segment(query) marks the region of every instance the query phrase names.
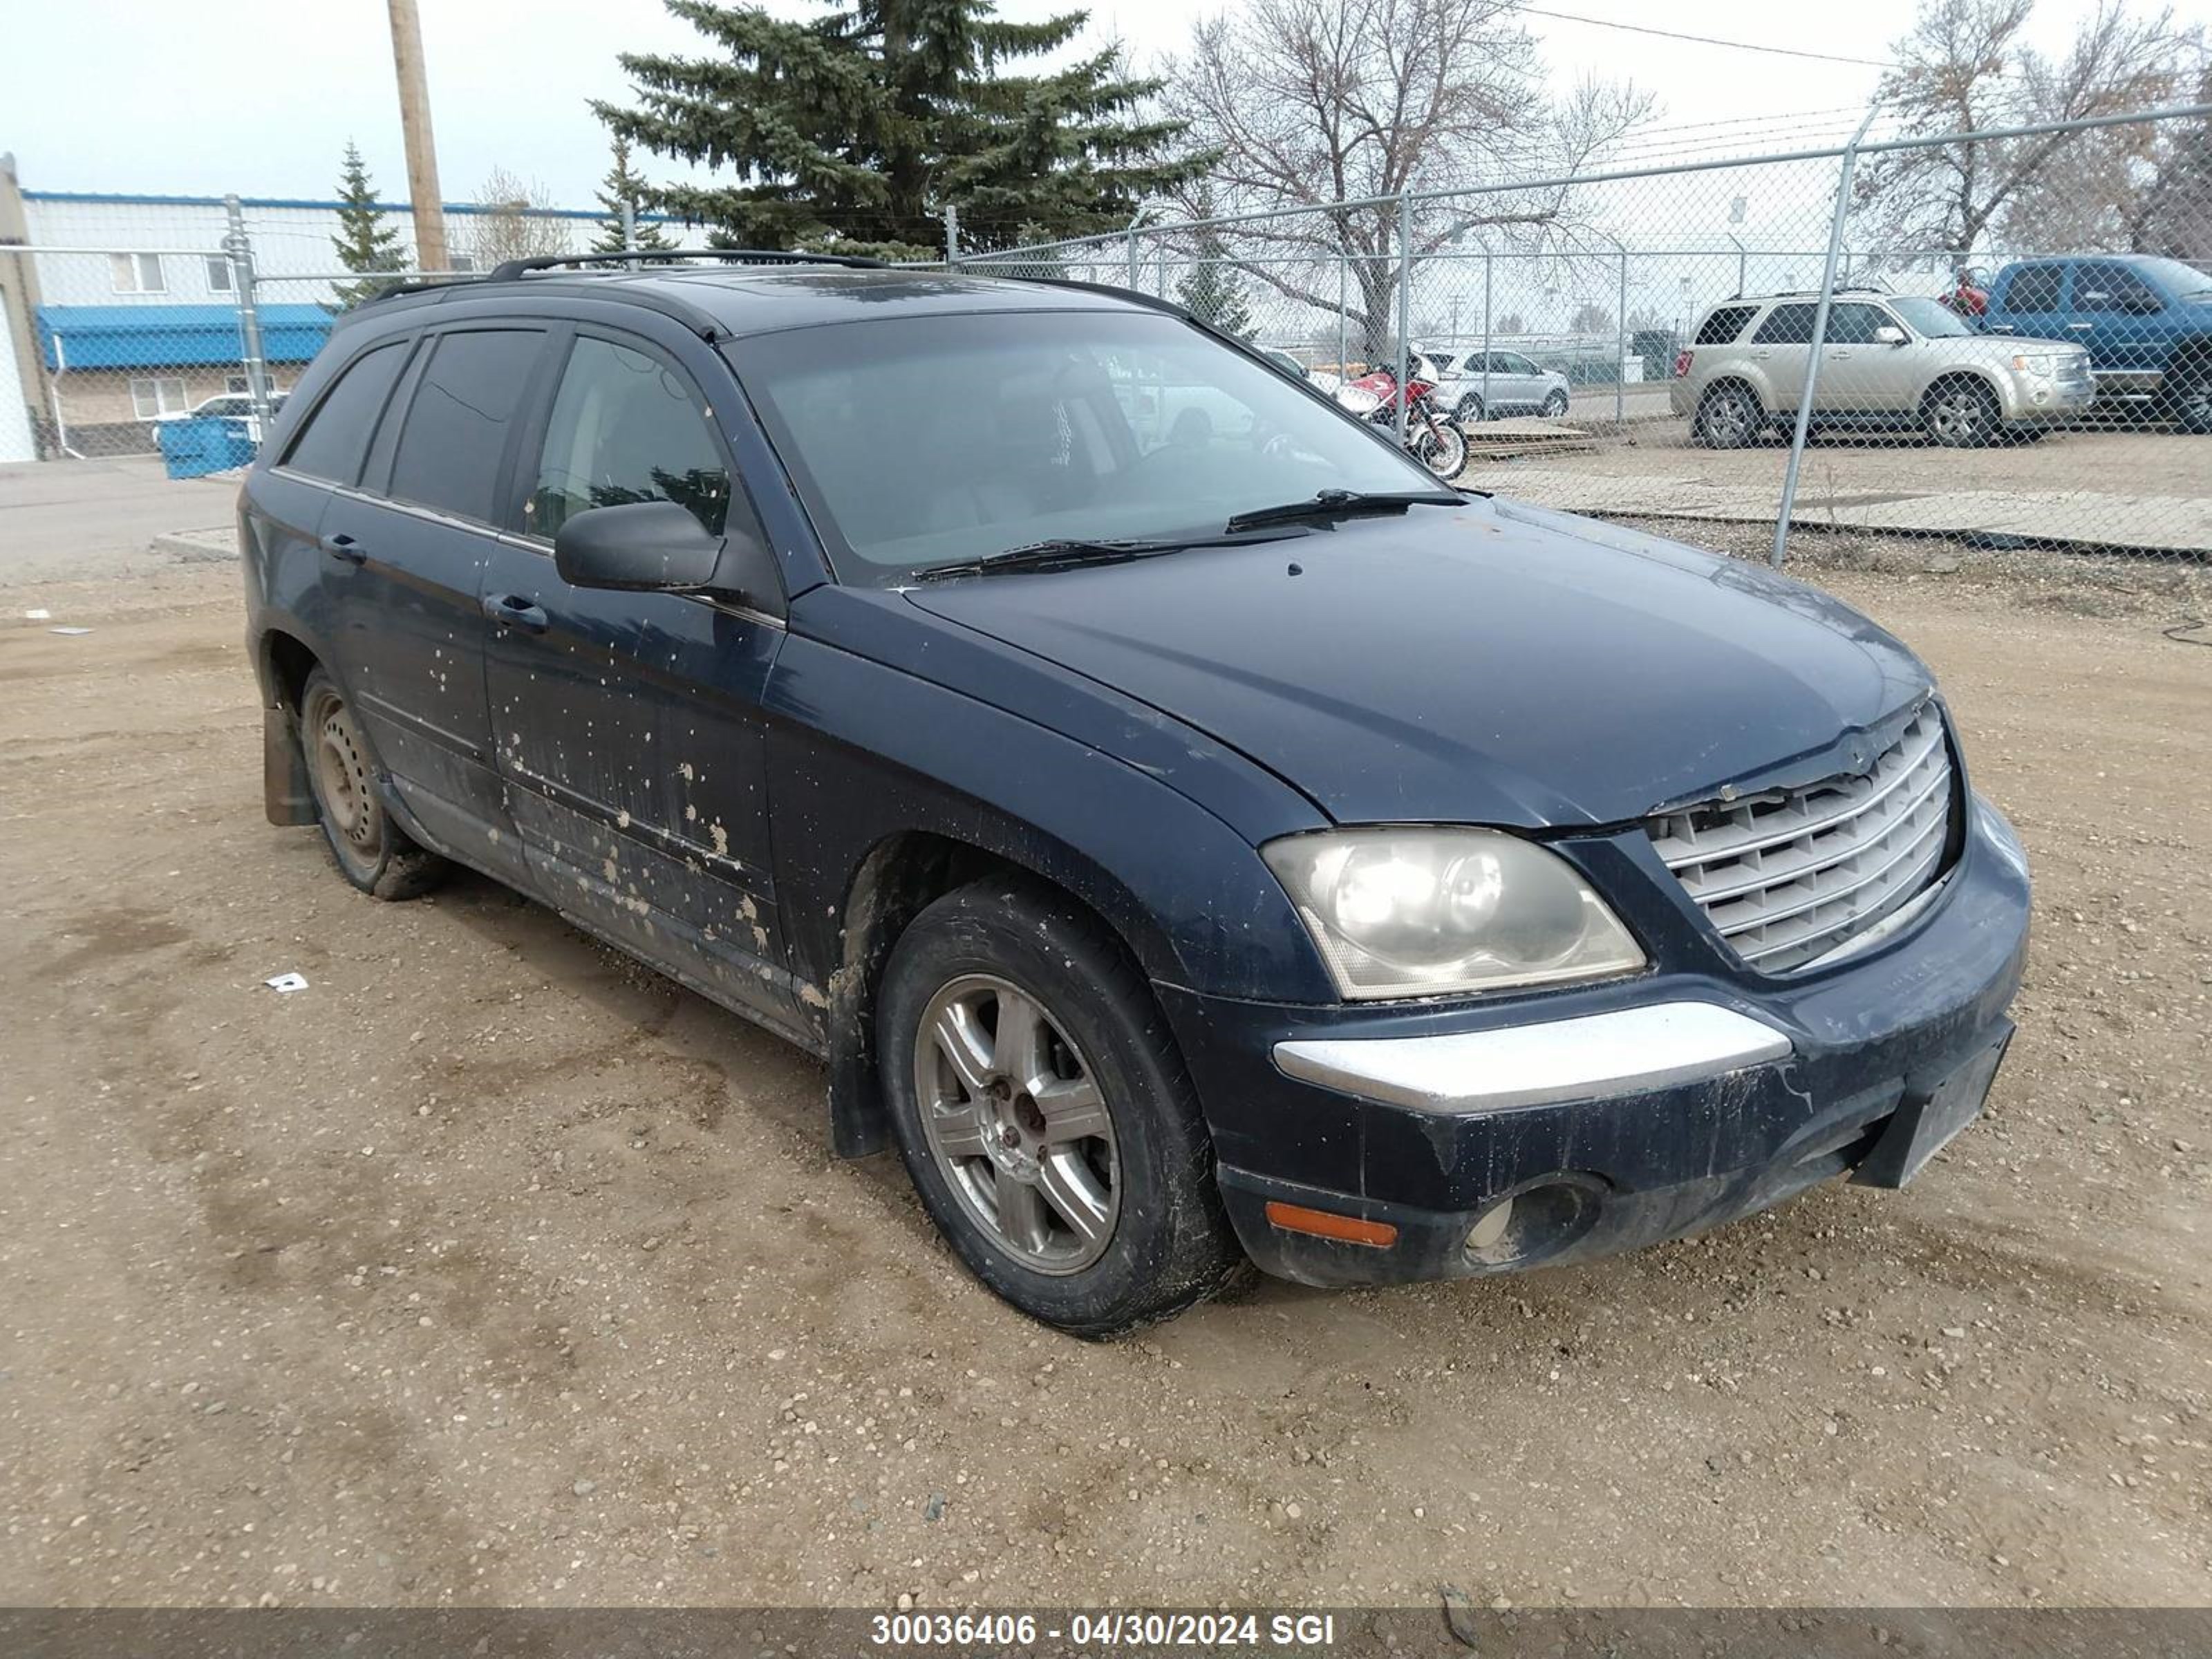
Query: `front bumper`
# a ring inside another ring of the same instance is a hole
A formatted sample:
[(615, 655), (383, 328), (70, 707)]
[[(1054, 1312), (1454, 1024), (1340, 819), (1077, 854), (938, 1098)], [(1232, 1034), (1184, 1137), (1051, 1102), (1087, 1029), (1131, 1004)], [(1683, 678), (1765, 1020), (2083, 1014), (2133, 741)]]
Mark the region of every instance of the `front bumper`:
[[(2026, 961), (2029, 894), (2025, 860), (2002, 816), (1975, 798), (1959, 860), (1911, 924), (1835, 968), (1778, 979), (1666, 971), (1632, 981), (1453, 1009), (1330, 1009), (1234, 1002), (1160, 988), (1214, 1132), (1222, 1196), (1246, 1250), (1264, 1270), (1304, 1283), (1341, 1285), (1473, 1275), (1577, 1261), (1681, 1236), (1763, 1209), (1816, 1182), (1847, 1172), (1873, 1184), (1899, 1185), (1925, 1157), (1935, 1111), (1955, 1112), (1962, 1086), (1969, 1115), (2012, 1030), (2006, 1014)], [(1270, 1205), (1374, 1224), (1362, 1243), (1285, 1228)]]

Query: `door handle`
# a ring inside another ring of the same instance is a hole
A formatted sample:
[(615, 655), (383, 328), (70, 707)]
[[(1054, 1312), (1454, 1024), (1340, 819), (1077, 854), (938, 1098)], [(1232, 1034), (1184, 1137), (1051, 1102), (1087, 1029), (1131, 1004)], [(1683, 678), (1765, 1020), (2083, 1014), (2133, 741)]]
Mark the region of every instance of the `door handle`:
[(518, 595), (505, 594), (486, 597), (483, 602), (483, 611), (489, 619), (501, 625), (514, 627), (532, 633), (544, 633), (548, 626), (548, 617), (543, 608)]
[(2011, 336), (2019, 333), (2016, 326), (2006, 324), (1991, 325), (1989, 329), (1990, 333)]
[(325, 551), (332, 556), (346, 562), (358, 566), (365, 562), (367, 556), (366, 549), (352, 536), (342, 532), (323, 538), (322, 544)]
[(2090, 331), (2094, 326), (2094, 323), (2082, 321), (2069, 323), (2067, 326), (2070, 331)]

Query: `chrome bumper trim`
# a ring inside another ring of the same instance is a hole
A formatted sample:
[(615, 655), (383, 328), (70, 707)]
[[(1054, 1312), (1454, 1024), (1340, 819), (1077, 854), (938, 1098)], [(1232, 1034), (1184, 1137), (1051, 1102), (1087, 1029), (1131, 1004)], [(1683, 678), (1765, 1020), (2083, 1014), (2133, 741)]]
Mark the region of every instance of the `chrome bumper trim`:
[(1586, 1099), (1635, 1094), (1718, 1076), (1788, 1056), (1793, 1047), (1784, 1033), (1751, 1017), (1711, 1003), (1677, 1000), (1534, 1024), (1418, 1037), (1300, 1039), (1278, 1042), (1272, 1050), (1278, 1067), (1289, 1076), (1371, 1100), (1427, 1112), (1477, 1115)]

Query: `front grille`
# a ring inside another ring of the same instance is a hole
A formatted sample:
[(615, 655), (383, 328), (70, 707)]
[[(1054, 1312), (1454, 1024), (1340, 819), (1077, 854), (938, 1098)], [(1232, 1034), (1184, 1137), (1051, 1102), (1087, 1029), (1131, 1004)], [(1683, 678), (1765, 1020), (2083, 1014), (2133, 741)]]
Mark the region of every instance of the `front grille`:
[(1650, 819), (1645, 827), (1662, 860), (1741, 960), (1767, 974), (1788, 973), (1836, 951), (1908, 903), (1937, 877), (1948, 838), (1953, 774), (1940, 714), (1930, 702), (1869, 771), (1735, 801), (1713, 801)]

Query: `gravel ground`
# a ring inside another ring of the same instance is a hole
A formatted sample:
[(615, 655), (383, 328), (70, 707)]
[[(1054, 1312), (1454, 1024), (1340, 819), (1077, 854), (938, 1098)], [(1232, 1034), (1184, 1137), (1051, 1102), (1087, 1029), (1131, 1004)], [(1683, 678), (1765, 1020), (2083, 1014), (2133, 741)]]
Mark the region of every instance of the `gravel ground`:
[[(1, 1076), (10, 1115), (0, 1174), (0, 1599), (11, 1603), (998, 1603), (1430, 1602), (1446, 1582), (1480, 1605), (2189, 1603), (2212, 1582), (2212, 1318), (2208, 1035), (2212, 1017), (2212, 657), (2159, 631), (2203, 610), (2195, 578), (1939, 559), (1924, 547), (1883, 559), (1838, 548), (1815, 574), (1918, 646), (1946, 680), (1980, 785), (2014, 816), (2036, 863), (2039, 932), (2015, 1044), (1987, 1116), (1902, 1194), (1832, 1187), (1698, 1241), (1528, 1278), (1335, 1295), (1262, 1280), (1133, 1342), (1085, 1346), (1032, 1326), (975, 1286), (935, 1240), (894, 1162), (830, 1157), (819, 1067), (483, 880), (461, 879), (428, 902), (383, 906), (344, 886), (310, 833), (268, 828), (234, 568), (9, 589), (0, 618)], [(311, 981), (290, 996), (261, 984), (284, 969)]]

